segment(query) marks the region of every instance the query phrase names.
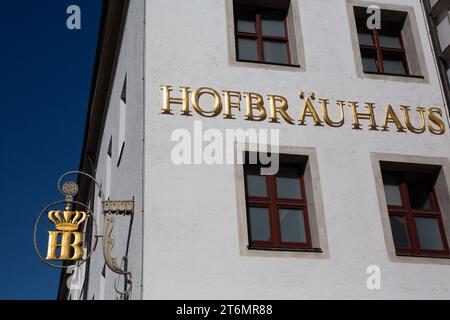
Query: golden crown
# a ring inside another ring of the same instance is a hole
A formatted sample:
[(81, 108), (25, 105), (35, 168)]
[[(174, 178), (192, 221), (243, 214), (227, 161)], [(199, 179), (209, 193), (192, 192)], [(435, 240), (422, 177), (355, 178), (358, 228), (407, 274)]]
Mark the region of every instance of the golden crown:
[(62, 231), (74, 231), (78, 230), (79, 226), (87, 219), (87, 213), (82, 211), (71, 211), (69, 205), (65, 210), (52, 211), (48, 212), (48, 219), (55, 224), (56, 229)]

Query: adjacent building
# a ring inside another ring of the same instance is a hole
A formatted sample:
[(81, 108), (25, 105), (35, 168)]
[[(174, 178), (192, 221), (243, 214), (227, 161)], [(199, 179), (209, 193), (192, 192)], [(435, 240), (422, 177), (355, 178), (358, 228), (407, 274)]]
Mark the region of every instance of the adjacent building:
[(450, 104), (450, 0), (424, 0), (424, 7), (428, 16), (429, 28), (435, 51), (436, 58), (443, 83), (443, 90), (447, 99), (447, 104)]

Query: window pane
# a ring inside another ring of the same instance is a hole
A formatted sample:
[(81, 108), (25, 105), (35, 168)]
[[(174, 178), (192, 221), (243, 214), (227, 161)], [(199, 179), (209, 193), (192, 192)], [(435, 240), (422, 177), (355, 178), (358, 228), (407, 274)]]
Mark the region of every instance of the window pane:
[(394, 242), (394, 243), (397, 248), (410, 248), (410, 243), (407, 229), (404, 217), (400, 216), (390, 216), (390, 221)]
[(281, 233), (281, 238), (282, 242), (290, 242), (303, 243), (307, 242), (306, 237), (305, 224), (304, 219), (304, 215), (303, 210), (297, 209), (280, 209), (279, 214)]
[(365, 72), (375, 72), (379, 71), (377, 69), (376, 63), (374, 58), (370, 58), (364, 57), (362, 58), (363, 68)]
[(286, 36), (285, 31), (285, 27), (284, 20), (270, 20), (264, 19), (260, 22), (262, 22), (262, 31), (263, 35), (268, 36), (277, 36), (284, 37)]
[(432, 184), (430, 180), (430, 176), (422, 174), (407, 174), (406, 178), (408, 189), (408, 191), (411, 207), (415, 209), (430, 210), (432, 209), (430, 198), (430, 193), (432, 190)]
[(276, 178), (277, 197), (279, 198), (302, 199), (301, 192), (300, 177), (298, 169), (294, 168), (282, 168), (277, 175)]
[(415, 218), (416, 226), (419, 237), (420, 247), (427, 250), (443, 250), (444, 248), (441, 237), (438, 223), (438, 219), (430, 218), (417, 217)]
[(381, 35), (380, 33), (379, 38), (380, 46), (383, 47), (389, 48), (402, 49), (400, 40), (398, 36), (390, 35)]
[(238, 32), (255, 33), (256, 33), (254, 21), (246, 20), (239, 19), (237, 22), (237, 28)]
[(397, 57), (389, 55), (383, 55), (384, 72), (387, 73), (396, 74), (400, 74), (402, 75), (407, 74), (405, 67), (403, 63), (402, 57), (399, 56)]
[(243, 38), (238, 38), (238, 44), (237, 42), (238, 50), (238, 58), (244, 60), (258, 61), (257, 45), (256, 40)]
[(288, 58), (288, 54), (287, 47), (286, 43), (282, 42), (264, 41), (264, 54), (265, 60), (266, 62), (279, 63), (287, 64), (289, 63)]
[(256, 241), (269, 241), (270, 239), (269, 209), (268, 208), (264, 208), (251, 207), (249, 210), (250, 222), (250, 226), (251, 240)]
[(358, 37), (360, 45), (366, 45), (373, 46), (373, 43), (372, 34), (368, 33), (358, 33)]
[(400, 181), (398, 177), (394, 175), (384, 174), (383, 175), (383, 181), (387, 204), (390, 205), (402, 206), (402, 202), (400, 192)]
[(363, 50), (365, 49), (361, 50), (361, 55), (363, 67), (363, 71), (366, 72), (378, 72), (378, 70), (376, 62), (376, 54), (374, 50)]
[(247, 192), (248, 196), (256, 196), (263, 197), (267, 196), (266, 178), (265, 176), (247, 175)]

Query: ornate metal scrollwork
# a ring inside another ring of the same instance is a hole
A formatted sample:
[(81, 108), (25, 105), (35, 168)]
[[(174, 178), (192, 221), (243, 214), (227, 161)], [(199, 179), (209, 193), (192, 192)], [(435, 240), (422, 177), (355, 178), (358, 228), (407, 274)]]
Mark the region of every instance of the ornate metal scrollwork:
[[(132, 276), (130, 272), (124, 270), (119, 266), (117, 262), (117, 258), (112, 257), (112, 250), (114, 246), (115, 242), (115, 238), (112, 233), (115, 221), (115, 214), (117, 213), (126, 212), (131, 213), (133, 212), (134, 202), (118, 202), (116, 201), (114, 205), (110, 205), (110, 202), (106, 201), (107, 202), (103, 202), (103, 209), (105, 217), (104, 224), (103, 249), (104, 256), (106, 264), (110, 270), (120, 275), (124, 275), (127, 287), (125, 291), (119, 291), (115, 282), (115, 290), (117, 293), (125, 296), (129, 293), (132, 287)], [(118, 208), (128, 208), (132, 211), (122, 211)]]

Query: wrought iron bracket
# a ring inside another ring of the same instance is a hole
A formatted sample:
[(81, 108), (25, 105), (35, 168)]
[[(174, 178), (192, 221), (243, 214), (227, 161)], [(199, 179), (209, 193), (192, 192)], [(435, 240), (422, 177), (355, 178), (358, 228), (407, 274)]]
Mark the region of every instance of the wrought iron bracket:
[(134, 199), (130, 201), (102, 201), (103, 208), (103, 212), (105, 216), (103, 239), (103, 251), (106, 264), (110, 270), (120, 275), (124, 275), (127, 287), (125, 291), (119, 291), (115, 282), (114, 288), (117, 293), (125, 296), (129, 293), (132, 287), (132, 276), (130, 272), (124, 270), (118, 265), (117, 258), (112, 256), (112, 252), (115, 242), (115, 236), (112, 234), (115, 221), (117, 215), (132, 215), (134, 212)]
[(117, 258), (112, 256), (112, 252), (116, 239), (114, 235), (112, 234), (116, 217), (114, 213), (109, 212), (105, 214), (104, 226), (103, 243), (103, 251), (104, 257), (106, 264), (110, 270), (117, 274), (124, 275), (127, 286), (125, 291), (118, 290), (115, 283), (115, 290), (117, 293), (125, 296), (129, 293), (132, 287), (132, 277), (131, 272), (123, 270), (119, 265), (117, 261)]

